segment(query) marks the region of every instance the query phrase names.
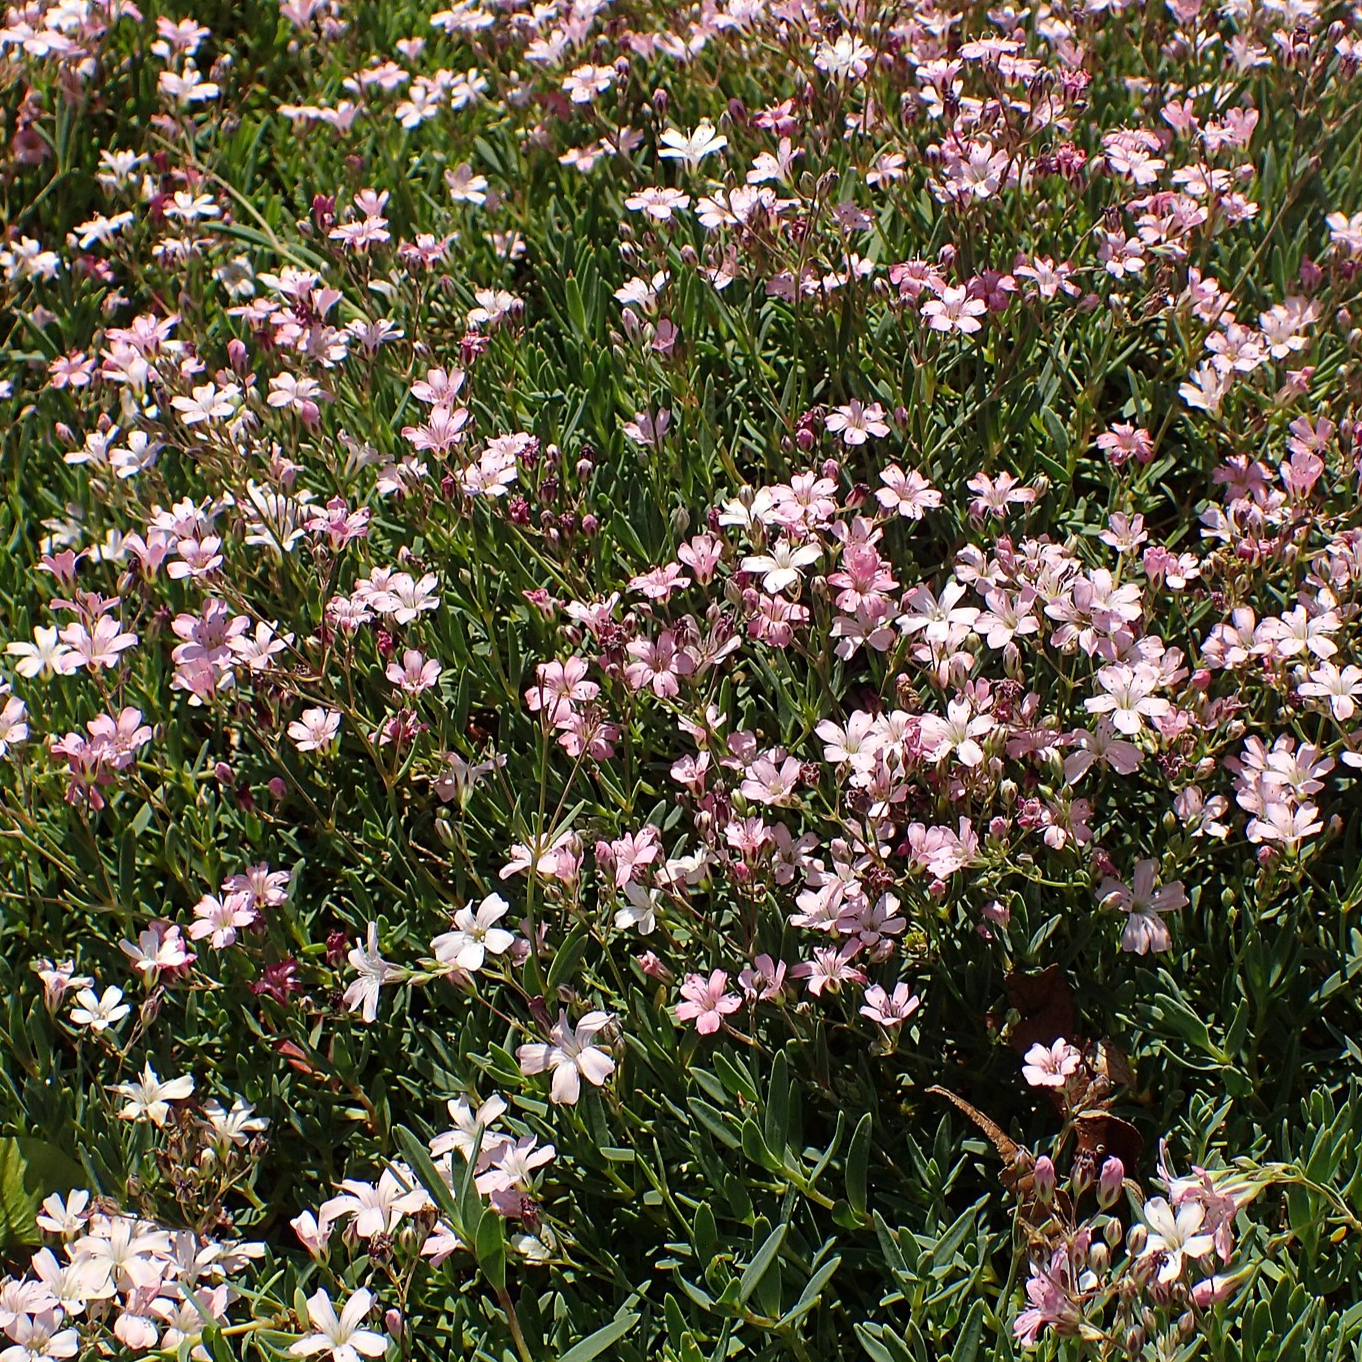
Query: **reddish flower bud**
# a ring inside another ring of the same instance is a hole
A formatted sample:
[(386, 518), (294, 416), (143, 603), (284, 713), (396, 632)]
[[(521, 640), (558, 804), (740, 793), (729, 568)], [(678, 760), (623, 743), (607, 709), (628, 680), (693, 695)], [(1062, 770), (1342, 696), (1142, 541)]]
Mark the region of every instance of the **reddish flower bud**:
[(1112, 1156), (1105, 1160), (1100, 1171), (1097, 1189), (1098, 1202), (1104, 1210), (1114, 1205), (1121, 1193), (1125, 1175), (1124, 1165), (1119, 1158)]

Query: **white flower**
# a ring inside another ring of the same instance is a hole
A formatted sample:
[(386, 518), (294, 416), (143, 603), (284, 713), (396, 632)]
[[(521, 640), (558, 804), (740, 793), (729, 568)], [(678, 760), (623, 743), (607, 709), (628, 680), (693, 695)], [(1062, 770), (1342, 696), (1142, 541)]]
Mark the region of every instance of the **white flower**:
[(326, 1289), (321, 1288), (307, 1300), (308, 1316), (316, 1332), (296, 1341), (290, 1348), (290, 1353), (297, 1356), (329, 1353), (334, 1362), (359, 1362), (359, 1356), (380, 1357), (386, 1351), (387, 1343), (382, 1334), (360, 1327), (372, 1304), (372, 1294), (366, 1289), (359, 1289), (345, 1305), (338, 1319)]
[(40, 1212), (36, 1218), (36, 1223), (51, 1234), (74, 1234), (83, 1227), (89, 1218), (90, 1192), (83, 1190), (73, 1190), (64, 1198), (58, 1193), (51, 1194), (43, 1201)]
[(498, 894), (494, 893), (485, 898), (475, 911), (469, 906), (462, 907), (454, 916), (454, 930), (433, 938), (432, 946), (436, 959), (447, 968), (474, 973), (483, 967), (487, 954), (500, 955), (506, 952), (515, 941), (514, 933), (494, 925), (509, 911), (509, 903)]
[(0, 1362), (55, 1362), (76, 1356), (80, 1349), (79, 1335), (75, 1329), (62, 1329), (63, 1315), (59, 1310), (46, 1310), (33, 1315), (17, 1312), (5, 1330), (13, 1344), (0, 1352)]
[(366, 1240), (378, 1235), (392, 1235), (405, 1217), (429, 1206), (429, 1198), (424, 1188), (412, 1186), (410, 1175), (400, 1178), (397, 1171), (391, 1166), (384, 1170), (376, 1184), (356, 1179), (347, 1179), (340, 1182), (341, 1194), (324, 1202), (319, 1209), (320, 1219), (329, 1224), (347, 1216), (353, 1217), (351, 1227), (356, 1236)]
[(980, 331), (982, 323), (977, 319), (987, 311), (987, 304), (981, 299), (969, 297), (966, 288), (962, 286), (947, 286), (941, 290), (939, 298), (932, 299), (923, 305), (921, 314), (929, 319), (928, 324), (931, 329), (943, 332), (957, 331), (967, 335)]
[(870, 436), (883, 437), (889, 435), (889, 427), (884, 418), (884, 410), (878, 402), (865, 406), (858, 400), (852, 400), (848, 405), (835, 408), (826, 415), (825, 426), (829, 433), (840, 435), (843, 443), (853, 446), (864, 444)]
[(1188, 901), (1182, 882), (1176, 881), (1156, 888), (1157, 863), (1149, 858), (1136, 863), (1130, 887), (1113, 878), (1106, 878), (1099, 887), (1099, 899), (1103, 906), (1119, 908), (1129, 915), (1122, 937), (1122, 949), (1143, 955), (1151, 952), (1162, 952), (1171, 949), (1171, 935), (1160, 914), (1185, 907)]
[(34, 633), (34, 641), (30, 643), (19, 641), (9, 643), (6, 648), (6, 655), (22, 659), (16, 665), (15, 670), (21, 677), (32, 678), (59, 673), (61, 659), (71, 650), (59, 640), (57, 627), (36, 626)]
[(1346, 666), (1341, 669), (1329, 662), (1325, 662), (1310, 672), (1310, 680), (1300, 684), (1297, 689), (1302, 697), (1328, 699), (1334, 717), (1341, 723), (1347, 722), (1356, 713), (1358, 696), (1362, 691), (1362, 670), (1354, 666)]
[(1158, 1273), (1159, 1282), (1167, 1283), (1174, 1281), (1182, 1271), (1184, 1257), (1205, 1258), (1214, 1248), (1214, 1235), (1200, 1233), (1205, 1217), (1205, 1209), (1200, 1201), (1187, 1200), (1174, 1211), (1165, 1198), (1153, 1197), (1144, 1204), (1143, 1214), (1149, 1233), (1141, 1257), (1164, 1254), (1164, 1262)]
[(494, 1131), (493, 1127), (507, 1109), (507, 1103), (500, 1095), (494, 1094), (474, 1111), (467, 1097), (452, 1098), (447, 1105), (453, 1128), (436, 1136), (430, 1144), (432, 1157), (438, 1158), (456, 1148), (466, 1161), (471, 1161), (475, 1153), (491, 1149), (504, 1141), (505, 1136)]
[(683, 160), (688, 171), (694, 171), (704, 157), (718, 152), (728, 145), (727, 137), (717, 133), (713, 125), (707, 120), (702, 120), (694, 131), (685, 134), (676, 129), (667, 129), (660, 138), (661, 149), (658, 154), (660, 158)]
[(585, 1076), (594, 1086), (602, 1086), (615, 1068), (615, 1061), (605, 1050), (592, 1044), (593, 1037), (614, 1019), (604, 1011), (591, 1011), (581, 1018), (575, 1029), (568, 1020), (566, 1012), (562, 1011), (550, 1034), (550, 1042), (521, 1045), (516, 1052), (523, 1074), (530, 1075), (552, 1071), (551, 1100), (557, 1104), (576, 1104), (580, 1095), (580, 1077)]
[(650, 935), (656, 926), (656, 909), (661, 897), (655, 891), (630, 879), (623, 888), (627, 903), (618, 909), (614, 918), (615, 927), (620, 930), (637, 929), (641, 935)]
[(1349, 217), (1340, 211), (1327, 215), (1325, 221), (1330, 231), (1332, 244), (1343, 254), (1352, 257), (1362, 256), (1362, 211)]
[(339, 712), (317, 707), (312, 707), (304, 711), (300, 718), (290, 723), (287, 732), (299, 752), (324, 751), (329, 748), (338, 736), (342, 717)]
[(121, 1119), (136, 1121), (148, 1121), (159, 1127), (165, 1126), (170, 1111), (169, 1102), (189, 1097), (195, 1088), (192, 1076), (185, 1075), (166, 1082), (161, 1081), (148, 1059), (139, 1078), (133, 1082), (113, 1085), (112, 1091), (129, 1099), (118, 1114)]
[(377, 923), (370, 922), (365, 943), (356, 945), (349, 953), (349, 962), (358, 973), (358, 977), (350, 983), (344, 994), (344, 1001), (350, 1012), (360, 1012), (364, 1021), (371, 1024), (376, 1018), (380, 986), (396, 982), (405, 977), (405, 971), (384, 959), (379, 952)]
[(815, 54), (815, 66), (835, 78), (864, 77), (875, 52), (853, 35), (844, 33), (833, 43), (821, 42)]
[(1050, 1047), (1038, 1042), (1032, 1045), (1024, 1057), (1023, 1075), (1028, 1083), (1033, 1086), (1063, 1088), (1070, 1076), (1078, 1070), (1081, 1060), (1081, 1053), (1064, 1039), (1059, 1037)]
[(254, 1106), (237, 1096), (229, 1112), (215, 1100), (208, 1102), (202, 1110), (206, 1125), (219, 1143), (236, 1147), (247, 1145), (251, 1135), (267, 1129), (270, 1123), (268, 1118), (256, 1116)]
[(78, 1024), (87, 1026), (98, 1034), (128, 1015), (131, 1009), (123, 1000), (123, 991), (114, 985), (104, 989), (103, 995), (98, 995), (90, 988), (81, 989), (75, 997), (79, 1006), (71, 1010), (71, 1020)]
[(1097, 675), (1098, 683), (1106, 693), (1084, 700), (1085, 708), (1092, 713), (1110, 713), (1113, 726), (1117, 731), (1129, 737), (1141, 732), (1145, 718), (1154, 719), (1168, 714), (1172, 707), (1168, 701), (1154, 694), (1161, 682), (1158, 672), (1144, 663), (1133, 668), (1125, 665), (1114, 665), (1103, 668)]
[(920, 742), (924, 753), (931, 761), (940, 761), (954, 751), (963, 766), (978, 767), (983, 761), (984, 753), (977, 740), (992, 731), (996, 724), (991, 716), (982, 714), (971, 717), (971, 707), (966, 700), (948, 702), (946, 719), (930, 714), (922, 716), (920, 723)]
[(20, 745), (28, 739), (29, 733), (25, 703), (18, 697), (10, 696), (0, 710), (0, 757), (5, 756), (11, 748)]
[(690, 197), (674, 188), (644, 187), (625, 199), (625, 207), (632, 211), (642, 212), (655, 221), (662, 222), (669, 221), (674, 212), (682, 211), (690, 205)]
[(181, 419), (187, 426), (207, 421), (230, 418), (235, 414), (240, 393), (239, 387), (230, 383), (220, 390), (212, 382), (192, 388), (192, 397), (176, 396), (171, 399), (171, 406), (181, 414)]
[(745, 556), (740, 565), (743, 572), (762, 575), (764, 591), (774, 594), (800, 582), (802, 569), (816, 561), (822, 550), (815, 544), (807, 544), (796, 547), (786, 540), (781, 540), (773, 546), (769, 554)]

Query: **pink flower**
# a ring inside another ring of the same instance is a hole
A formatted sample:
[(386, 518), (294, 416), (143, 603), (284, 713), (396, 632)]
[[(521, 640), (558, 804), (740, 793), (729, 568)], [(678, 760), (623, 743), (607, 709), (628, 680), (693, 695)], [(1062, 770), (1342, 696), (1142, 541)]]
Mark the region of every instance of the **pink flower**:
[(64, 674), (70, 674), (84, 666), (94, 670), (113, 667), (117, 663), (119, 654), (138, 644), (138, 636), (122, 630), (117, 620), (106, 614), (99, 618), (91, 632), (83, 623), (75, 622), (61, 629), (59, 638), (70, 650), (54, 663), (55, 668)]
[(140, 933), (136, 943), (125, 940), (120, 943), (120, 948), (129, 959), (136, 970), (146, 976), (149, 982), (155, 981), (162, 971), (178, 972), (185, 971), (196, 960), (196, 954), (185, 943), (180, 926), (162, 921), (155, 921)]
[[(626, 833), (623, 837), (608, 844), (608, 860), (613, 867), (614, 882), (617, 887), (622, 888), (637, 877), (637, 872), (651, 864), (656, 860), (661, 851), (656, 828), (646, 824), (637, 834)], [(602, 857), (598, 845), (598, 858)]]
[(538, 665), (536, 672), (538, 684), (525, 692), (526, 707), (532, 712), (545, 711), (550, 721), (556, 723), (559, 719), (571, 713), (575, 703), (593, 700), (599, 695), (599, 685), (586, 680), (588, 665), (584, 659), (573, 657), (562, 663), (555, 661)]
[(389, 663), (386, 669), (387, 679), (408, 695), (418, 695), (434, 686), (443, 669), (438, 660), (425, 658), (417, 649), (406, 649), (400, 664), (396, 661)]
[(674, 591), (690, 586), (691, 579), (685, 576), (680, 566), (674, 562), (653, 569), (649, 572), (631, 578), (628, 584), (630, 590), (643, 594), (647, 599), (660, 602), (668, 600)]
[(676, 1005), (675, 1014), (678, 1021), (695, 1021), (697, 1032), (705, 1035), (712, 1034), (720, 1029), (724, 1016), (733, 1013), (741, 1007), (741, 999), (737, 994), (726, 992), (728, 976), (723, 970), (714, 970), (708, 979), (697, 973), (687, 975), (681, 986), (682, 997), (686, 1000)]
[(1019, 484), (1016, 478), (1004, 471), (999, 474), (996, 480), (982, 472), (970, 479), (967, 486), (977, 494), (970, 506), (971, 515), (981, 518), (988, 515), (1001, 519), (1006, 516), (1009, 505), (1025, 505), (1033, 503), (1037, 496), (1036, 489)]
[(223, 898), (213, 895), (205, 895), (194, 908), (195, 920), (188, 929), (190, 938), (197, 940), (209, 937), (214, 948), (224, 949), (234, 944), (238, 938), (238, 928), (251, 925), (257, 920), (258, 914), (252, 904), (250, 895), (243, 893), (229, 893)]
[(751, 765), (741, 785), (741, 792), (745, 798), (767, 806), (785, 806), (793, 803), (802, 771), (801, 763), (795, 757), (786, 757), (779, 767), (768, 757), (760, 757)]
[(1135, 953), (1161, 952), (1171, 949), (1171, 936), (1160, 914), (1187, 906), (1188, 900), (1181, 881), (1155, 888), (1157, 861), (1146, 859), (1136, 863), (1131, 888), (1113, 878), (1104, 879), (1099, 889), (1099, 901), (1103, 906), (1119, 908), (1129, 915), (1122, 937), (1122, 950)]
[(339, 712), (317, 707), (313, 707), (304, 711), (300, 717), (289, 724), (287, 732), (299, 752), (326, 751), (337, 741), (342, 717)]
[(783, 996), (786, 966), (783, 961), (776, 962), (769, 954), (760, 954), (755, 959), (752, 966), (743, 970), (739, 976), (739, 984), (749, 1002), (764, 1001), (779, 1002)]
[(839, 991), (843, 982), (865, 983), (864, 971), (849, 964), (862, 948), (858, 939), (844, 943), (839, 950), (833, 947), (815, 948), (810, 961), (800, 963), (790, 970), (791, 979), (805, 979), (807, 990), (817, 998), (826, 989), (834, 993)]
[(677, 649), (675, 636), (671, 630), (664, 630), (657, 640), (638, 639), (630, 641), (627, 646), (628, 655), (634, 660), (625, 665), (625, 675), (630, 688), (636, 691), (647, 688), (660, 698), (677, 697), (680, 689), (678, 678), (691, 675), (695, 670), (695, 658), (687, 649)]
[(884, 418), (884, 410), (878, 402), (865, 406), (858, 400), (852, 400), (848, 405), (835, 408), (826, 415), (825, 426), (829, 433), (839, 435), (847, 446), (857, 446), (865, 443), (869, 437), (883, 437), (889, 435), (889, 427)]
[(1049, 1267), (1040, 1262), (1032, 1262), (1026, 1290), (1030, 1306), (1018, 1315), (1012, 1327), (1018, 1342), (1028, 1347), (1034, 1346), (1047, 1326), (1061, 1333), (1072, 1333), (1082, 1321), (1082, 1313), (1066, 1292), (1061, 1282), (1065, 1272), (1065, 1255), (1062, 1249), (1056, 1252)]
[(604, 1011), (592, 1011), (583, 1016), (574, 1029), (565, 1011), (560, 1011), (559, 1021), (551, 1028), (549, 1043), (532, 1043), (518, 1047), (517, 1058), (523, 1074), (533, 1075), (548, 1071), (552, 1073), (550, 1097), (555, 1104), (574, 1105), (580, 1098), (580, 1079), (584, 1077), (595, 1086), (603, 1085), (615, 1068), (615, 1061), (604, 1049), (594, 1044), (594, 1037), (614, 1020)]
[(1034, 1086), (1063, 1088), (1069, 1076), (1077, 1071), (1081, 1062), (1081, 1053), (1061, 1037), (1050, 1046), (1037, 1042), (1027, 1052), (1024, 1058), (1023, 1075), (1028, 1083)]
[(898, 1027), (920, 1007), (922, 999), (910, 993), (907, 983), (899, 982), (891, 995), (880, 985), (870, 986), (865, 993), (865, 1004), (860, 1009), (861, 1014), (887, 1028)]
[(880, 479), (884, 486), (876, 492), (877, 501), (887, 510), (913, 520), (921, 519), (925, 510), (941, 507), (941, 493), (932, 487), (920, 473), (913, 471), (906, 473), (895, 464), (880, 473)]
[(971, 715), (971, 707), (967, 701), (950, 701), (947, 707), (948, 715), (946, 719), (930, 714), (922, 716), (919, 730), (921, 751), (930, 761), (939, 762), (954, 752), (959, 762), (966, 767), (977, 767), (984, 761), (984, 752), (978, 740), (991, 732), (997, 725), (989, 714)]
[(923, 305), (922, 313), (931, 329), (947, 333), (953, 330), (968, 335), (979, 331), (983, 324), (977, 319), (987, 311), (987, 304), (981, 299), (970, 297), (965, 286), (946, 286), (940, 290), (940, 294)]

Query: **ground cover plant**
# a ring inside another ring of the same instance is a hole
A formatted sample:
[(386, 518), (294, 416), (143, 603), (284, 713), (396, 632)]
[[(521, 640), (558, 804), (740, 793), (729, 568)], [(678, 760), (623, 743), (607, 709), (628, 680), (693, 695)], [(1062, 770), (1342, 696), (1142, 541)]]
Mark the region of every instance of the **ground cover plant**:
[(1314, 0), (1096, 0), (1027, 4), (442, 0), (29, 0), (0, 23), (3, 502), (0, 525), (0, 1362), (87, 1357), (804, 1360), (1353, 1358), (1362, 1342), (1359, 1020), (1362, 718), (1362, 9)]

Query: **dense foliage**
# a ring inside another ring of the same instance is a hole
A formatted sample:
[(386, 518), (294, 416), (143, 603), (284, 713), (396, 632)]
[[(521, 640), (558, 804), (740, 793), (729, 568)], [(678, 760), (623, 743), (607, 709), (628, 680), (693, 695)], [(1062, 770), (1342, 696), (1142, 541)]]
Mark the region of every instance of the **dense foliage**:
[(646, 1359), (1349, 1358), (1362, 1346), (1362, 1092), (1357, 1081), (1362, 888), (1362, 425), (1362, 11), (1318, 0), (1038, 0), (1032, 4), (460, 0), (434, 12), (413, 0), (28, 0), (1, 27), (4, 502), (0, 509), (0, 1244), (0, 1362), (77, 1357)]

